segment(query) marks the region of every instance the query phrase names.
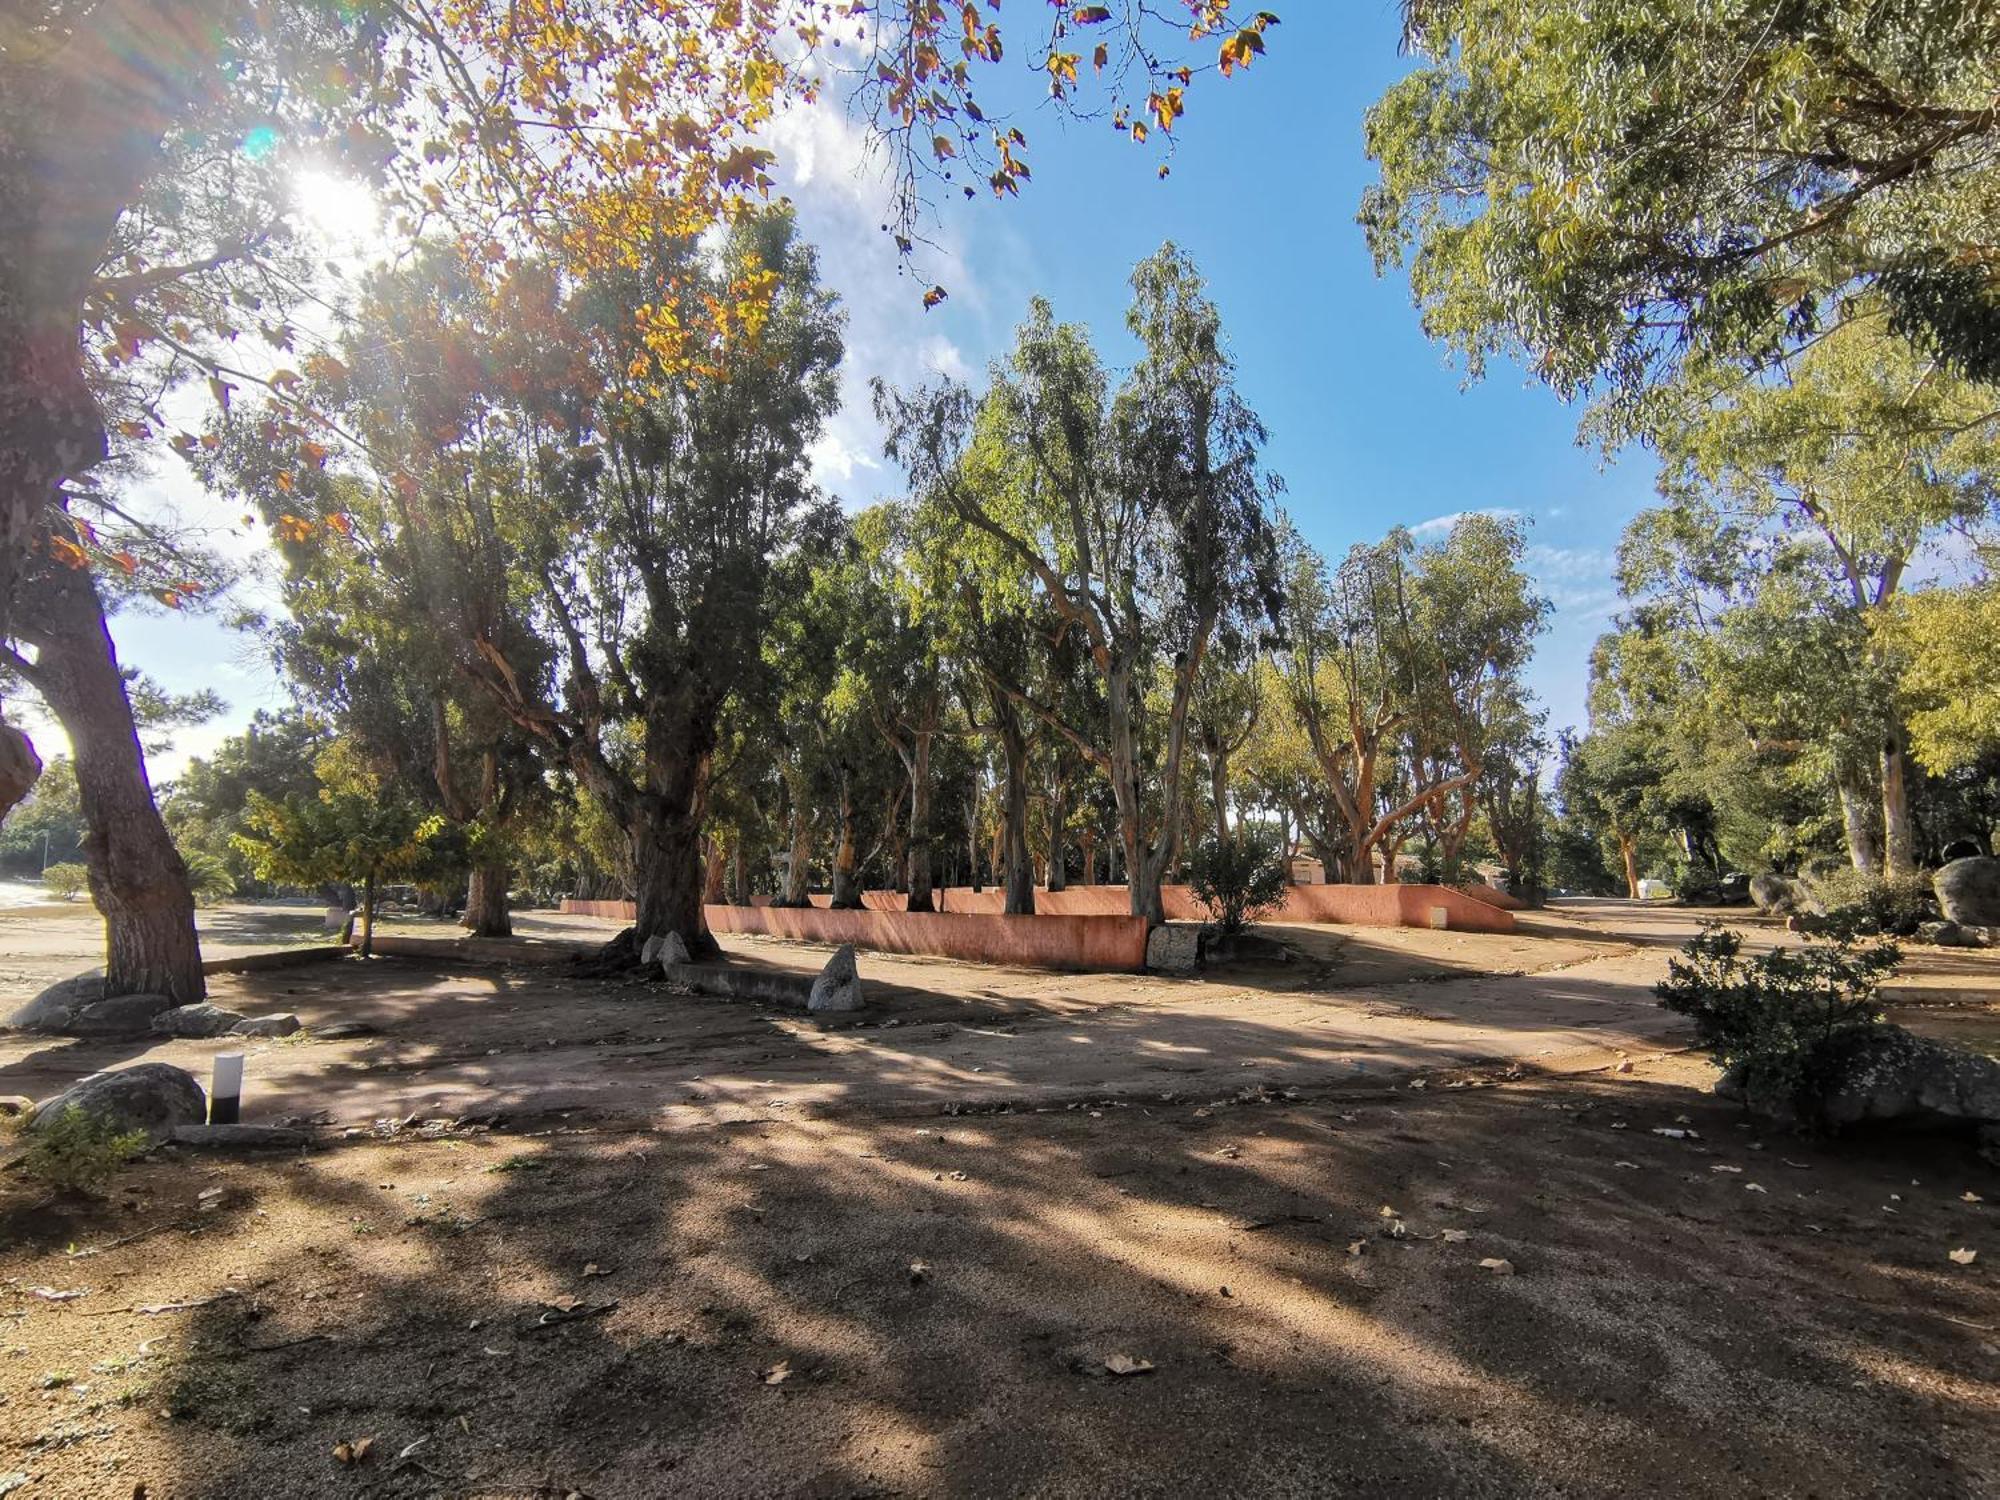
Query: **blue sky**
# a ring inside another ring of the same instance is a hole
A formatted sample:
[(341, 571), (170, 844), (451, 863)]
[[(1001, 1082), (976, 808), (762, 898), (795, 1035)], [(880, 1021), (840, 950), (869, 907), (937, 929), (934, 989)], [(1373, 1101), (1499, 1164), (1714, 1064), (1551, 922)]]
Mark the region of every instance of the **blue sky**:
[[(1155, 177), (1156, 156), (1099, 122), (1073, 123), (1035, 104), (1032, 84), (1008, 61), (1018, 80), (986, 95), (989, 108), (1018, 90), (1034, 180), (1016, 201), (945, 202), (924, 273), (949, 287), (951, 300), (928, 314), (919, 305), (922, 281), (902, 273), (881, 224), (886, 191), (858, 129), (831, 107), (794, 117), (775, 132), (786, 185), (850, 310), (848, 406), (818, 451), (820, 480), (851, 505), (899, 492), (897, 477), (883, 466), (864, 388), (872, 374), (905, 383), (936, 369), (973, 378), (1006, 347), (1032, 293), (1047, 295), (1060, 318), (1089, 323), (1111, 365), (1132, 357), (1123, 323), (1129, 268), (1170, 237), (1191, 253), (1207, 277), (1238, 359), (1240, 387), (1272, 431), (1268, 462), (1288, 483), (1287, 509), (1330, 557), (1399, 523), (1418, 527), (1467, 509), (1501, 507), (1531, 518), (1531, 570), (1558, 608), (1531, 675), (1553, 727), (1582, 721), (1587, 653), (1615, 605), (1610, 556), (1625, 521), (1652, 498), (1652, 463), (1636, 454), (1607, 469), (1574, 439), (1577, 413), (1503, 363), (1474, 387), (1422, 333), (1401, 274), (1377, 278), (1353, 214), (1372, 172), (1362, 152), (1362, 112), (1401, 71), (1395, 6), (1282, 6), (1268, 56), (1234, 80), (1197, 79), (1167, 180)], [(208, 621), (127, 617), (116, 630), (124, 657), (175, 688), (214, 687), (233, 704), (224, 721), (184, 735), (155, 768), (164, 777), (283, 694), (257, 643)]]

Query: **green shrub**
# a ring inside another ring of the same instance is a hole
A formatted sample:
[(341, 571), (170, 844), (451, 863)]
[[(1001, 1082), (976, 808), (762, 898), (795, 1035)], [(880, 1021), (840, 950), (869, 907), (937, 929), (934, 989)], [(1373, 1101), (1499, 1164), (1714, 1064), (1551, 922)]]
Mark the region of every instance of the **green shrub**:
[(211, 854), (196, 851), (184, 855), (192, 897), (198, 905), (209, 905), (229, 899), (236, 892), (236, 881), (224, 861)]
[(1931, 882), (1923, 875), (1882, 876), (1846, 865), (1817, 868), (1802, 876), (1802, 881), (1823, 912), (1800, 924), (1808, 930), (1838, 937), (1875, 934), (1909, 936), (1937, 913)]
[(43, 887), (51, 896), (64, 901), (73, 900), (88, 888), (88, 872), (84, 865), (76, 863), (58, 863), (47, 867), (42, 874)]
[(1225, 936), (1234, 936), (1263, 914), (1283, 903), (1286, 875), (1274, 840), (1264, 833), (1243, 826), (1232, 840), (1209, 839), (1198, 846), (1188, 863), (1188, 880), (1194, 897)]
[(22, 1162), (23, 1171), (53, 1187), (73, 1191), (93, 1191), (109, 1180), (122, 1164), (145, 1149), (150, 1139), (144, 1131), (121, 1132), (104, 1118), (91, 1115), (72, 1104), (47, 1125), (32, 1132), (30, 1144)]
[(1710, 924), (1669, 962), (1669, 977), (1655, 988), (1662, 1005), (1694, 1021), (1698, 1042), (1755, 1097), (1788, 1100), (1801, 1119), (1814, 1119), (1829, 1079), (1815, 1063), (1816, 1053), (1830, 1042), (1881, 1025), (1880, 983), (1900, 965), (1901, 951), (1888, 940), (1857, 946), (1847, 937), (1743, 958), (1741, 933)]

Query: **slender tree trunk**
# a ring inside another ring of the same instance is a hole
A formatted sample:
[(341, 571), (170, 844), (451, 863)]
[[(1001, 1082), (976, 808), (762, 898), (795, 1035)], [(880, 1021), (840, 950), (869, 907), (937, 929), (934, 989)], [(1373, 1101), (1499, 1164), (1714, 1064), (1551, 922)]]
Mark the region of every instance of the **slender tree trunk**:
[(377, 866), (371, 865), (366, 873), (363, 890), (361, 921), (362, 939), (359, 952), (363, 958), (372, 957), (372, 941), (374, 933), (378, 870)]
[(748, 893), (746, 886), (743, 865), (743, 840), (740, 836), (731, 846), (730, 855), (730, 902), (734, 905), (748, 905)]
[(1005, 776), (1003, 821), (1004, 829), (1005, 891), (1004, 912), (1009, 915), (1032, 915), (1035, 909), (1034, 863), (1028, 836), (1028, 769), (1029, 745), (1016, 726), (1015, 733), (1002, 735)]
[(719, 836), (710, 835), (704, 841), (702, 900), (705, 906), (723, 904), (730, 863), (725, 856), (725, 844)]
[(779, 904), (789, 907), (802, 907), (810, 905), (810, 862), (812, 839), (811, 822), (802, 803), (795, 802), (791, 817), (791, 834), (787, 861), (785, 886)]
[(1059, 763), (1047, 790), (1048, 841), (1048, 875), (1046, 886), (1050, 892), (1060, 892), (1067, 888), (1066, 845), (1069, 788)]
[(87, 828), (85, 854), (92, 896), (107, 925), (106, 994), (157, 993), (180, 1005), (199, 1001), (206, 993), (187, 871), (155, 805), (129, 700), (92, 574), (41, 558), (35, 563), (21, 593), (20, 634), (36, 646), (37, 659), (24, 674), (59, 720), (71, 742), (78, 789)]
[(1228, 812), (1229, 767), (1227, 753), (1215, 748), (1208, 753), (1209, 770), (1218, 844), (1226, 847), (1233, 841)]
[(1636, 861), (1636, 845), (1634, 840), (1621, 830), (1613, 830), (1619, 846), (1629, 898), (1636, 900), (1640, 897), (1639, 876)]
[(1906, 737), (1901, 724), (1892, 722), (1885, 736), (1881, 752), (1882, 811), (1883, 815), (1883, 865), (1886, 874), (1901, 876), (1913, 874), (1917, 868), (1915, 840), (1909, 801)]
[(910, 832), (906, 854), (908, 873), (908, 893), (906, 909), (913, 912), (935, 911), (931, 817), (930, 761), (933, 736), (928, 731), (914, 734), (909, 771), (911, 786)]
[(833, 863), (831, 905), (834, 909), (860, 910), (864, 905), (857, 877), (858, 854), (857, 839), (857, 813), (848, 778), (843, 776), (841, 783), (836, 853)]
[(1881, 839), (1876, 823), (1876, 816), (1880, 808), (1859, 775), (1849, 768), (1838, 773), (1837, 786), (1845, 836), (1853, 868), (1869, 873), (1877, 873), (1882, 867)]
[(1084, 887), (1093, 887), (1096, 883), (1096, 848), (1098, 836), (1095, 824), (1090, 822), (1079, 832), (1080, 884)]
[(502, 859), (475, 863), (469, 878), (465, 911), (461, 923), (472, 935), (480, 937), (504, 937), (512, 935), (508, 896), (510, 869), (506, 861)]
[(969, 869), (967, 883), (974, 894), (982, 892), (982, 877), (979, 859), (978, 836), (979, 806), (983, 789), (983, 774), (975, 767), (972, 784), (972, 796), (968, 801), (966, 819), (966, 849)]

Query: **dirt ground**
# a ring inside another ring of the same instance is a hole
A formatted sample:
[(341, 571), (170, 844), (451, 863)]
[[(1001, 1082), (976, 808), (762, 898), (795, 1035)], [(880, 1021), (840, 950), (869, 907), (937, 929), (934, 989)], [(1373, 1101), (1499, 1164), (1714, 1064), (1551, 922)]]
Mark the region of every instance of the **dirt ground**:
[[(863, 955), (876, 1009), (841, 1027), (557, 971), (346, 962), (222, 979), (220, 1003), (379, 1026), (365, 1039), (252, 1044), (246, 1117), (323, 1119), (314, 1150), (270, 1156), (160, 1155), (126, 1170), (104, 1202), (60, 1199), (0, 1177), (0, 1495), (45, 1496), (1265, 1495), (2000, 1494), (1999, 1175), (1961, 1142), (1927, 1138), (1821, 1144), (1763, 1132), (1705, 1091), (1713, 1076), (1648, 994), (1694, 914), (1609, 903), (1536, 915), (1516, 937), (1288, 928), (1292, 962), (1244, 965), (1202, 981), (1054, 975)], [(2000, 959), (1920, 951), (1897, 993), (1899, 1019), (1990, 1047), (2000, 1006)], [(0, 1091), (42, 1095), (77, 1074), (150, 1057), (204, 1069), (221, 1042), (122, 1047), (0, 1036)], [(823, 952), (732, 942), (744, 956), (815, 967)], [(593, 929), (528, 918), (541, 936)]]

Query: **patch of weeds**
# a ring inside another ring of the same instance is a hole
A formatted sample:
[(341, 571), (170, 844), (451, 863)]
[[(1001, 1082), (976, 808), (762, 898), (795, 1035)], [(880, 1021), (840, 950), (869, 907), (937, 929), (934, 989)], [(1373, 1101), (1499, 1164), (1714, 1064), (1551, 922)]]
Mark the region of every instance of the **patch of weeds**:
[(411, 1216), (405, 1220), (406, 1226), (424, 1229), (440, 1234), (456, 1236), (464, 1233), (476, 1225), (477, 1220), (456, 1211), (446, 1205)]
[(66, 1388), (76, 1383), (76, 1375), (66, 1370), (46, 1372), (39, 1381), (39, 1390), (50, 1391)]
[(60, 1115), (36, 1132), (22, 1162), (23, 1171), (50, 1186), (67, 1191), (92, 1192), (111, 1179), (126, 1161), (144, 1151), (150, 1140), (144, 1131), (121, 1132), (105, 1118), (88, 1114), (76, 1105), (69, 1105)]

